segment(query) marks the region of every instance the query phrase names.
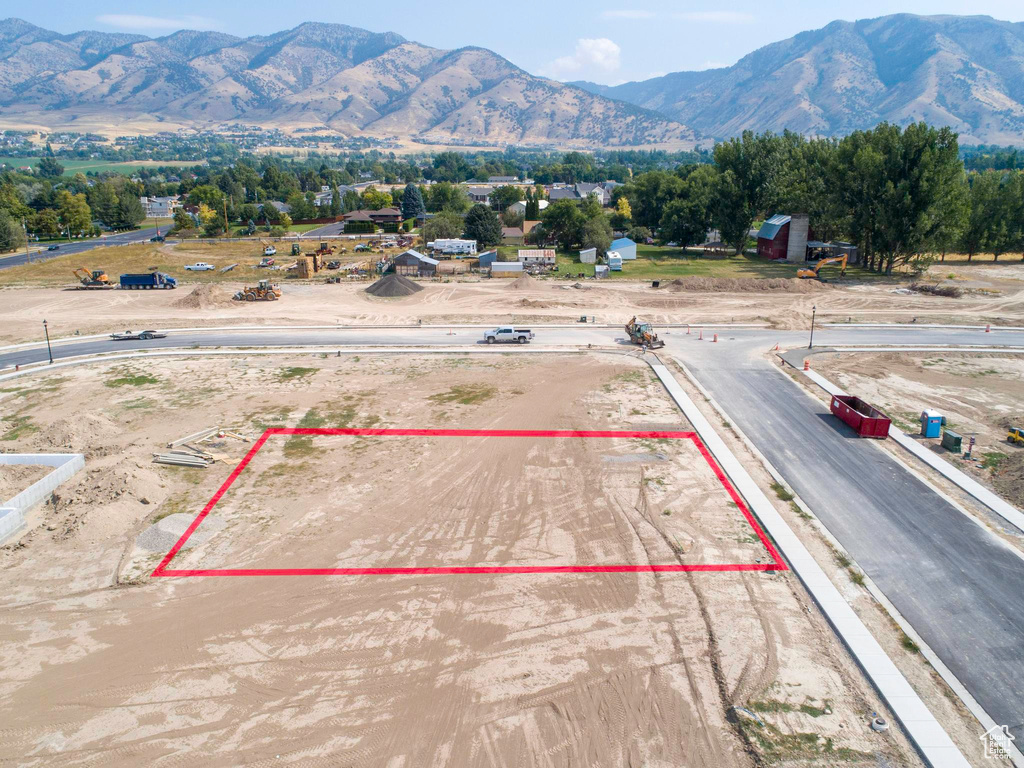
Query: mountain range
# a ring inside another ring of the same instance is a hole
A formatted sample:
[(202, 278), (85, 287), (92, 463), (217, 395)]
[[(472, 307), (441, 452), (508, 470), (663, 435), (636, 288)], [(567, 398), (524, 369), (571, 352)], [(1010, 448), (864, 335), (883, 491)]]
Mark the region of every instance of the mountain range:
[(840, 21), (758, 49), (729, 67), (693, 72), (677, 72), (656, 78), (609, 87), (586, 82), (573, 83), (592, 92), (652, 110), (710, 137), (725, 138), (746, 130), (779, 132), (786, 129), (812, 135), (842, 135), (855, 130), (869, 128), (884, 120), (902, 124), (920, 120), (957, 129), (962, 144), (1024, 144), (1024, 24), (1001, 21), (985, 16), (920, 16), (900, 14), (855, 22)]
[(218, 32), (180, 31), (157, 39), (133, 34), (85, 32), (63, 35), (13, 18), (0, 22), (0, 126), (127, 133), (184, 128), (216, 128), (236, 123), (439, 144), (601, 147), (655, 146), (684, 150), (749, 130), (791, 130), (812, 135), (841, 135), (888, 120), (902, 125), (917, 120), (954, 127), (964, 143), (1024, 144), (1024, 25), (981, 16), (920, 16), (901, 14), (856, 22), (839, 21), (760, 48), (729, 67), (680, 73), (608, 87), (588, 82), (562, 83), (529, 74), (493, 52), (476, 46), (442, 51), (390, 33), (377, 33), (338, 24), (308, 23), (271, 35), (242, 38)]
[(660, 146), (679, 149), (692, 148), (698, 141), (693, 131), (662, 115), (570, 85), (532, 76), (491, 51), (474, 47), (445, 51), (409, 41), (394, 33), (377, 33), (338, 24), (306, 23), (273, 35), (242, 38), (215, 32), (180, 31), (161, 38), (92, 32), (62, 35), (16, 19), (0, 21), (0, 119), (5, 127), (38, 126), (99, 130), (105, 125), (118, 132), (215, 127), (236, 122), (287, 129), (330, 130), (346, 136), (393, 137), (424, 142), (580, 146)]

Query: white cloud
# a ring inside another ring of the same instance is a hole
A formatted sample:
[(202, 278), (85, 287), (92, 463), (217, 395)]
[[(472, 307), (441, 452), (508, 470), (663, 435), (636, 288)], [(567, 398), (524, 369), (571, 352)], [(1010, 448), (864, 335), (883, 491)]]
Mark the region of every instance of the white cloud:
[(607, 38), (583, 38), (577, 40), (573, 54), (558, 58), (546, 67), (544, 71), (548, 76), (557, 79), (577, 79), (581, 76), (585, 79), (597, 74), (606, 75), (621, 69), (621, 49), (618, 44)]
[(722, 62), (707, 60), (699, 67), (699, 70), (704, 70), (717, 69), (724, 68), (729, 66), (729, 64)]
[(105, 14), (97, 17), (97, 21), (102, 24), (118, 28), (139, 31), (175, 31), (183, 29), (214, 29), (222, 26), (217, 21), (206, 17), (198, 16), (164, 17), (128, 14)]
[(674, 18), (685, 21), (698, 22), (705, 22), (725, 24), (747, 24), (755, 21), (754, 16), (747, 13), (731, 11), (695, 11), (693, 12), (685, 12), (673, 14)]
[(640, 10), (625, 9), (621, 10), (605, 10), (600, 15), (602, 19), (610, 20), (619, 19), (635, 20), (652, 19), (656, 15), (652, 12), (647, 10)]

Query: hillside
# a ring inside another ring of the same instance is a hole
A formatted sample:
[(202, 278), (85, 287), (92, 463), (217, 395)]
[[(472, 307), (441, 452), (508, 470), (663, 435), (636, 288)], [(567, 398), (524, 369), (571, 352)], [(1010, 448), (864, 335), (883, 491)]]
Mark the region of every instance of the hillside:
[(949, 125), (961, 133), (961, 143), (1021, 144), (1024, 140), (1024, 23), (1012, 23), (981, 16), (918, 16), (903, 14), (853, 22), (840, 21), (758, 49), (730, 67), (699, 72), (677, 72), (662, 77), (610, 87), (577, 82), (589, 91), (656, 111), (711, 137), (728, 137), (746, 130), (789, 130), (818, 135), (841, 135), (885, 120), (902, 124), (922, 119), (936, 125)]
[(91, 33), (62, 36), (16, 19), (0, 22), (0, 51), (6, 55), (0, 67), (0, 117), (58, 128), (93, 127), (106, 121), (124, 131), (146, 124), (206, 128), (237, 122), (284, 128), (330, 129), (347, 136), (395, 137), (422, 141), (575, 146), (663, 146), (691, 149), (698, 140), (693, 131), (658, 114), (561, 83), (532, 76), (491, 51), (475, 47), (446, 51), (410, 42), (393, 33), (375, 33), (342, 25), (309, 23), (273, 35), (239, 38), (219, 33), (183, 31), (159, 38)]

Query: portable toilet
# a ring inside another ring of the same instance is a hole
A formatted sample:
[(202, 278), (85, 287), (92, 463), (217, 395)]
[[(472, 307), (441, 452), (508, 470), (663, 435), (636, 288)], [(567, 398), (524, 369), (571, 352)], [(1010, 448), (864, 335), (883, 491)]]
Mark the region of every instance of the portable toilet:
[(941, 437), (942, 427), (945, 423), (945, 417), (934, 409), (925, 409), (921, 414), (920, 418), (921, 424), (921, 436), (928, 438), (936, 438)]

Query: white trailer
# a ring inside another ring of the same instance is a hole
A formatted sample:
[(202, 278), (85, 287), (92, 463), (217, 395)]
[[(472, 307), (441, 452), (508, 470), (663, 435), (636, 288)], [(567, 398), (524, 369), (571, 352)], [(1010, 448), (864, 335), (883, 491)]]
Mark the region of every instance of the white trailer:
[(623, 260), (621, 255), (616, 251), (608, 251), (605, 255), (605, 261), (609, 270), (612, 271), (622, 271), (622, 264)]
[(452, 239), (439, 239), (434, 241), (427, 243), (427, 247), (437, 253), (459, 256), (477, 254), (477, 244), (475, 240)]

